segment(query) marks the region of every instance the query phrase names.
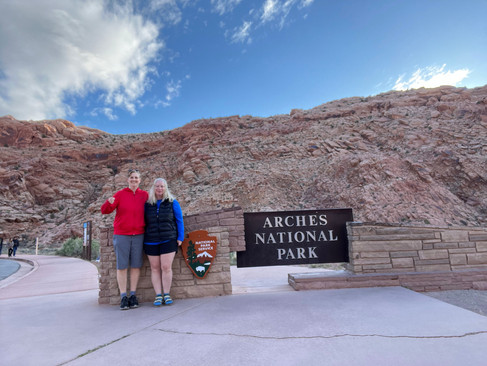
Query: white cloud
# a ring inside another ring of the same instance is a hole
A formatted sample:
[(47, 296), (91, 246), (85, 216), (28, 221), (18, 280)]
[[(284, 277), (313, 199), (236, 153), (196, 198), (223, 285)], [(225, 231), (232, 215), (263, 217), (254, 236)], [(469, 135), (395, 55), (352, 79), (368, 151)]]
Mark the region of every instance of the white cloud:
[(396, 80), (393, 90), (403, 90), (414, 89), (423, 87), (428, 88), (432, 88), (444, 85), (449, 85), (456, 86), (466, 78), (467, 78), (471, 71), (468, 68), (451, 71), (445, 71), (446, 63), (440, 67), (431, 66), (417, 69), (408, 80), (404, 80), (405, 76), (403, 75)]
[(10, 114), (19, 119), (39, 119), (68, 117), (75, 112), (65, 101), (69, 95), (85, 95), (89, 92), (102, 92), (106, 116), (115, 116), (109, 108), (122, 107), (135, 114), (138, 100), (150, 86), (149, 78), (154, 69), (150, 66), (163, 46), (158, 39), (158, 28), (152, 23), (133, 13), (130, 7), (112, 2), (110, 8), (104, 7), (107, 3), (95, 0), (54, 0), (20, 1), (0, 0), (2, 19), (0, 23), (0, 41), (1, 45), (0, 60), (0, 114)]
[(306, 7), (311, 5), (312, 4), (314, 0), (302, 0), (300, 4), (300, 7)]
[(299, 9), (305, 8), (311, 5), (314, 0), (265, 0), (262, 5), (258, 10), (250, 8), (249, 15), (253, 20), (244, 20), (242, 26), (236, 28), (231, 32), (227, 31), (226, 36), (230, 35), (230, 39), (232, 43), (251, 43), (251, 32), (255, 32), (259, 28), (267, 24), (271, 25), (276, 24), (279, 29), (281, 29), (289, 22), (289, 15), (295, 5)]
[(152, 13), (156, 12), (159, 19), (161, 19), (164, 23), (172, 25), (178, 24), (182, 19), (182, 12), (177, 4), (176, 0), (150, 0), (149, 4), (147, 9)]
[(165, 99), (169, 102), (176, 97), (178, 97), (180, 93), (181, 86), (181, 79), (176, 82), (172, 80), (166, 84), (166, 88), (167, 94)]
[(274, 17), (279, 11), (280, 3), (276, 0), (266, 0), (262, 8), (262, 14), (261, 18), (262, 22), (266, 22), (272, 20)]
[(264, 23), (277, 19), (279, 24), (279, 28), (282, 29), (286, 23), (288, 16), (295, 5), (300, 9), (306, 8), (312, 4), (314, 0), (304, 0), (300, 1), (296, 0), (287, 0), (283, 1), (275, 0), (266, 0), (262, 7), (261, 14), (261, 19), (262, 23)]
[[(171, 101), (175, 98), (179, 97), (181, 88), (182, 88), (182, 80), (177, 81), (172, 80), (166, 83), (166, 94), (163, 100), (158, 101), (155, 105), (157, 108), (160, 104), (164, 107), (168, 107), (171, 105)], [(185, 75), (184, 79), (190, 79), (190, 75)]]
[(220, 15), (233, 11), (233, 9), (243, 0), (211, 0), (211, 4), (213, 7), (212, 11), (217, 13)]
[(108, 119), (113, 121), (118, 119), (118, 116), (113, 113), (113, 110), (114, 109), (105, 107), (106, 108), (96, 108), (93, 110), (92, 110), (90, 114), (93, 116), (97, 116), (100, 114), (104, 114)]
[(252, 22), (248, 21), (243, 21), (245, 22), (241, 26), (234, 30), (234, 31), (231, 37), (232, 43), (236, 43), (238, 42), (245, 43), (243, 42), (251, 43), (252, 41), (251, 37), (250, 36), (250, 31), (252, 26)]

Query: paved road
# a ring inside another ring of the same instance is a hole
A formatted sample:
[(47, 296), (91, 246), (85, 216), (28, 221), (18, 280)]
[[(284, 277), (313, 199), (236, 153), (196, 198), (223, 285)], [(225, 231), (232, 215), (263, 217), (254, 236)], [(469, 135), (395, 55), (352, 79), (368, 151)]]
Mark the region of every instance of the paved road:
[[(96, 284), (97, 270), (91, 263), (70, 258), (38, 256), (24, 259), (32, 261), (32, 270), (0, 289), (0, 365), (105, 365), (109, 364), (142, 365), (386, 365), (486, 365), (487, 317), (400, 287), (308, 291), (272, 290), (268, 283), (262, 286), (260, 291), (242, 291), (244, 283), (237, 272), (231, 274), (242, 283), (239, 295), (180, 300), (170, 307), (155, 308), (146, 303), (138, 309), (121, 312), (116, 306), (97, 305), (98, 290)], [(37, 293), (29, 294), (29, 290), (37, 289)]]
[(2, 258), (1, 262), (0, 263), (0, 281), (1, 281), (14, 274), (18, 271), (21, 266), (17, 261), (13, 260), (7, 260)]

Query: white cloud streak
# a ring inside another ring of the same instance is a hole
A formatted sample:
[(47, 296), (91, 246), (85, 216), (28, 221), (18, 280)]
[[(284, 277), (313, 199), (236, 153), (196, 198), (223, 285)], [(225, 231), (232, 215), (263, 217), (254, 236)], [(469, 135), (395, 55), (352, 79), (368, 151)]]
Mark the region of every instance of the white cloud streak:
[(433, 88), (445, 85), (459, 86), (458, 84), (468, 77), (471, 71), (468, 68), (451, 71), (449, 70), (445, 71), (446, 63), (440, 67), (431, 66), (423, 68), (419, 68), (405, 81), (405, 75), (401, 75), (396, 81), (393, 90), (403, 90), (414, 89), (423, 87), (428, 88)]
[(90, 114), (93, 116), (97, 116), (100, 114), (102, 114), (106, 116), (109, 120), (113, 121), (118, 119), (118, 116), (114, 114), (113, 109), (111, 108), (94, 108), (96, 109), (92, 110)]
[[(180, 80), (174, 81), (175, 80), (170, 80), (170, 81), (166, 83), (166, 94), (163, 100), (158, 101), (155, 105), (155, 107), (157, 107), (161, 105), (164, 107), (168, 107), (170, 106), (173, 99), (179, 97), (182, 86), (182, 81), (184, 80)], [(190, 75), (186, 75), (184, 79), (190, 79)]]
[(211, 0), (212, 10), (214, 12), (218, 13), (219, 15), (223, 15), (226, 13), (232, 12), (234, 8), (242, 2), (242, 0)]
[(152, 13), (156, 12), (159, 19), (165, 24), (174, 25), (179, 23), (182, 19), (182, 13), (176, 1), (177, 0), (150, 0), (148, 4), (148, 10)]
[(272, 20), (276, 14), (277, 13), (279, 12), (279, 7), (281, 6), (277, 0), (266, 0), (264, 4), (263, 5), (261, 18), (262, 22), (266, 22)]
[(306, 7), (312, 4), (314, 0), (302, 0), (300, 4), (298, 5), (301, 7)]
[(273, 24), (273, 22), (277, 22), (278, 28), (281, 29), (287, 24), (292, 8), (296, 6), (300, 9), (306, 8), (312, 4), (314, 0), (265, 0), (259, 10), (253, 9), (250, 10), (249, 15), (252, 16), (252, 20), (244, 20), (241, 26), (234, 28), (233, 32), (231, 32), (230, 38), (232, 43), (251, 43), (251, 36), (252, 32), (266, 24)]
[(149, 77), (154, 70), (151, 65), (164, 45), (158, 40), (158, 28), (152, 23), (133, 13), (130, 7), (113, 3), (108, 9), (105, 2), (94, 0), (54, 0), (20, 1), (0, 0), (2, 11), (0, 27), (0, 115), (10, 114), (19, 119), (67, 118), (75, 112), (65, 101), (68, 96), (83, 96), (90, 92), (102, 92), (103, 112), (109, 118), (116, 118), (110, 107), (121, 107), (135, 114), (138, 100), (150, 86)]
[(237, 28), (233, 33), (231, 37), (232, 43), (243, 43), (245, 42), (250, 44), (252, 42), (252, 38), (250, 37), (250, 33), (252, 25), (252, 22), (248, 21), (244, 21), (244, 22), (241, 27)]
[(178, 97), (180, 93), (181, 86), (181, 80), (179, 80), (176, 82), (172, 80), (166, 85), (167, 96), (166, 94), (166, 100), (169, 102), (176, 97)]

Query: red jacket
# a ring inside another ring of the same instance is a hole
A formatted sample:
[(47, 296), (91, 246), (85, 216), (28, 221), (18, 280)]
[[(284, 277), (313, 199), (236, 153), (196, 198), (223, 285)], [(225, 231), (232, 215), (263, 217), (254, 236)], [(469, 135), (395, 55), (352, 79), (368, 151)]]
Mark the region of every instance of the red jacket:
[(136, 235), (143, 234), (145, 229), (144, 214), (144, 205), (148, 198), (148, 193), (138, 188), (135, 193), (128, 187), (119, 191), (114, 194), (115, 200), (113, 204), (111, 204), (107, 201), (102, 205), (101, 210), (102, 214), (109, 214), (116, 210), (116, 213), (114, 221), (114, 235)]

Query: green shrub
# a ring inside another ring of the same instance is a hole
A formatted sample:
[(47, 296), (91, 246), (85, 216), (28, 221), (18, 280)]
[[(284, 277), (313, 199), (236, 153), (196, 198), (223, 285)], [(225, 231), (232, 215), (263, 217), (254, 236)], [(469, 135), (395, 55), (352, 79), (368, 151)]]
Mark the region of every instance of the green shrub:
[[(64, 242), (62, 248), (56, 251), (56, 255), (64, 256), (73, 257), (83, 258), (83, 238), (73, 238), (75, 237), (69, 239)], [(91, 250), (91, 259), (94, 260), (98, 258), (100, 248), (100, 244), (97, 240), (93, 240)]]
[(236, 266), (237, 262), (237, 253), (235, 252), (230, 252), (230, 265), (232, 266)]

